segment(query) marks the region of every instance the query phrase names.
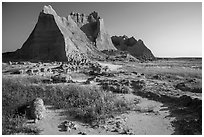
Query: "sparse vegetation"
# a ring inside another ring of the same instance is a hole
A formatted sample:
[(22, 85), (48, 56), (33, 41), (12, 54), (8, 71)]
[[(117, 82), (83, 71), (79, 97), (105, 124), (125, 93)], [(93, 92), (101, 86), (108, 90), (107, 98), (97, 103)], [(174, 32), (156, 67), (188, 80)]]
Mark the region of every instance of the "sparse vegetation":
[[(37, 97), (41, 97), (45, 102), (45, 104), (51, 104), (59, 108), (64, 108), (68, 110), (71, 115), (75, 118), (91, 124), (94, 122), (99, 122), (112, 114), (130, 109), (127, 104), (124, 100), (115, 98), (114, 94), (104, 91), (97, 87), (91, 86), (82, 86), (75, 84), (53, 85), (52, 84), (48, 85), (43, 85), (40, 81), (38, 77), (29, 78), (17, 77), (13, 77), (9, 78), (3, 77), (2, 92), (2, 96), (3, 102), (2, 106), (3, 114), (3, 134), (11, 134), (21, 132), (25, 132), (30, 131), (31, 134), (35, 134), (39, 133), (35, 130), (29, 129), (25, 129), (22, 124), (25, 118), (19, 123), (17, 117), (19, 118), (19, 114), (16, 114), (18, 108), (24, 105), (30, 101)], [(16, 124), (11, 124), (12, 121)], [(13, 127), (9, 127), (10, 124)], [(9, 131), (12, 129), (12, 132)]]
[(3, 113), (2, 122), (2, 134), (4, 135), (15, 134), (19, 134), (23, 133), (24, 134), (35, 135), (39, 134), (40, 130), (35, 127), (28, 127), (24, 126), (24, 124), (26, 120), (27, 119), (23, 116), (16, 115), (12, 114), (8, 115), (7, 113), (7, 115)]
[(135, 62), (134, 67), (132, 64), (128, 65), (125, 65), (124, 68), (125, 69), (131, 72), (145, 73), (145, 76), (150, 77), (154, 76), (156, 74), (167, 77), (171, 77), (171, 79), (178, 79), (178, 77), (183, 77), (198, 78), (202, 78), (202, 62), (200, 59), (189, 61), (188, 59), (184, 60), (168, 59), (170, 60), (163, 60), (148, 62), (136, 64)]
[(16, 81), (17, 79), (11, 80), (13, 79), (7, 78), (9, 79), (3, 78), (2, 87), (2, 133), (5, 134), (11, 134), (23, 132), (27, 134), (38, 134), (38, 130), (25, 127), (23, 125), (26, 119), (25, 117), (20, 115), (21, 114), (17, 114), (17, 109), (22, 106), (36, 97), (37, 97), (37, 92), (41, 93), (39, 92), (43, 91), (38, 87), (32, 86), (27, 87), (29, 86), (26, 83), (22, 84), (21, 85), (21, 81)]
[[(89, 83), (79, 82), (69, 83), (65, 82), (52, 83), (54, 82), (49, 80), (52, 75), (22, 75), (18, 74), (14, 75), (10, 75), (10, 73), (3, 73), (2, 94), (2, 106), (3, 116), (2, 121), (3, 125), (2, 134), (38, 134), (40, 131), (36, 128), (25, 126), (24, 122), (27, 121), (24, 111), (21, 111), (27, 104), (35, 98), (38, 97), (42, 98), (45, 104), (53, 106), (57, 109), (63, 109), (67, 111), (60, 112), (60, 115), (67, 115), (69, 119), (70, 115), (78, 121), (87, 123), (95, 127), (104, 123), (107, 118), (112, 118), (116, 115), (128, 111), (136, 111), (139, 113), (154, 113), (154, 106), (144, 107), (137, 106), (138, 101), (134, 102), (134, 99), (131, 100), (132, 94), (145, 98), (149, 100), (154, 100), (162, 103), (167, 106), (171, 116), (177, 118), (172, 123), (176, 129), (175, 134), (200, 134), (202, 129), (201, 125), (202, 121), (202, 102), (199, 98), (202, 92), (202, 72), (200, 68), (193, 68), (190, 66), (194, 65), (199, 67), (199, 64), (190, 64), (183, 62), (183, 66), (177, 62), (169, 62), (170, 64), (166, 64), (163, 61), (159, 62), (146, 62), (142, 64), (120, 64), (120, 70), (107, 72), (113, 75), (102, 74), (90, 79)], [(86, 73), (81, 74), (77, 72), (71, 74), (74, 81), (79, 78), (85, 80), (91, 76)], [(192, 99), (192, 95), (198, 97), (198, 99)], [(196, 131), (193, 127), (197, 127)]]

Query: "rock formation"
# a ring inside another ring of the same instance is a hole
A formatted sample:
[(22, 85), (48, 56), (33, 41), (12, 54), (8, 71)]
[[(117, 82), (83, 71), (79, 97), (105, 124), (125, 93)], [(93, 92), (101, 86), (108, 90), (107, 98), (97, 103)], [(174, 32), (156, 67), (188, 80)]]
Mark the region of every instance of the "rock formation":
[(50, 6), (44, 6), (43, 10), (40, 12), (38, 20), (33, 30), (28, 38), (25, 42), (22, 47), (14, 52), (3, 53), (3, 61), (18, 60), (41, 61), (79, 61), (89, 59), (95, 59), (104, 60), (111, 55), (105, 53), (114, 53), (118, 49), (122, 51), (129, 52), (132, 58), (136, 57), (137, 59), (142, 60), (153, 60), (154, 57), (150, 50), (145, 46), (142, 40), (137, 40), (133, 37), (129, 38), (126, 36), (114, 36), (111, 38), (105, 28), (103, 18), (99, 17), (98, 13), (94, 11), (88, 15), (77, 13), (71, 12), (66, 18), (58, 16), (54, 9)]
[(127, 51), (133, 56), (140, 60), (154, 60), (155, 58), (151, 51), (146, 47), (142, 40), (139, 39), (138, 42), (134, 37), (128, 38), (128, 37), (124, 35), (125, 36), (112, 36), (111, 38), (114, 45), (117, 49), (123, 51)]
[(101, 51), (106, 50), (116, 50), (116, 49), (112, 43), (111, 39), (109, 35), (105, 29), (104, 23), (103, 19), (99, 17), (98, 13), (95, 11), (88, 15), (77, 13), (72, 12), (70, 15), (75, 22), (81, 30), (85, 33), (87, 37), (94, 45), (97, 49)]
[(22, 47), (14, 52), (8, 52), (3, 54), (3, 60), (8, 59), (36, 60), (49, 61), (68, 61), (71, 59), (80, 60), (86, 58), (102, 58), (106, 56), (106, 55), (99, 51), (106, 50), (117, 50), (113, 45), (110, 37), (106, 31), (104, 25), (103, 19), (98, 16), (98, 13), (94, 12), (87, 16), (87, 15), (72, 12), (68, 17), (61, 17), (57, 15), (57, 14), (51, 6), (44, 6), (44, 9), (40, 13), (37, 24), (27, 40), (25, 42)]

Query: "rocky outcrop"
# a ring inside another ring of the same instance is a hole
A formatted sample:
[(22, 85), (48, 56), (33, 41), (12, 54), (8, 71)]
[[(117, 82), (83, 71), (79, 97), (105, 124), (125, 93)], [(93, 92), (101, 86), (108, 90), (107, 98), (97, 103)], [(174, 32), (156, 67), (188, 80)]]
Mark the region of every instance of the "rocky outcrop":
[(72, 13), (66, 17), (61, 17), (57, 15), (57, 14), (51, 6), (44, 6), (44, 9), (40, 13), (37, 24), (32, 32), (21, 48), (14, 52), (4, 53), (3, 56), (3, 60), (7, 58), (12, 59), (32, 60), (53, 61), (59, 61), (80, 60), (86, 58), (104, 58), (107, 56), (99, 51), (103, 50), (117, 50), (113, 45), (109, 36), (105, 29), (103, 21), (99, 16), (98, 18), (98, 13), (94, 12), (87, 16), (83, 14), (76, 13)]
[(117, 49), (123, 51), (127, 51), (133, 56), (140, 60), (154, 60), (155, 58), (151, 51), (146, 47), (142, 40), (139, 39), (138, 41), (133, 37), (128, 38), (128, 37), (124, 35), (125, 36), (112, 36), (111, 38), (114, 45)]
[(116, 49), (112, 43), (111, 38), (105, 29), (104, 24), (104, 23), (103, 19), (99, 19), (99, 26), (100, 24), (99, 28), (98, 37), (96, 39), (96, 46), (99, 50), (103, 51), (101, 50), (116, 50)]
[(70, 14), (72, 18), (77, 24), (84, 33), (86, 34), (87, 38), (94, 43), (95, 47), (101, 51), (106, 50), (116, 50), (116, 49), (113, 44), (109, 35), (105, 28), (103, 19), (99, 17), (98, 13), (94, 11), (90, 14), (88, 16), (84, 14), (76, 13), (73, 12)]

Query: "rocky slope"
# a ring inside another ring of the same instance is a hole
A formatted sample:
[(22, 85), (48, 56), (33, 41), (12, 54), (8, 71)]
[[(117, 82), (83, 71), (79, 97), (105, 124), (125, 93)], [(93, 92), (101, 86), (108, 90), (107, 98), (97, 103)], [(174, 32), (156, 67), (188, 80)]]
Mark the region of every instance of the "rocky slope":
[(87, 16), (87, 15), (76, 13), (72, 13), (66, 17), (67, 18), (58, 16), (54, 9), (50, 6), (44, 6), (43, 10), (40, 13), (37, 24), (27, 40), (26, 40), (21, 49), (19, 49), (14, 52), (3, 53), (3, 60), (8, 59), (36, 60), (49, 61), (66, 61), (72, 59), (80, 60), (84, 58), (104, 58), (106, 55), (99, 51), (106, 50), (117, 50), (113, 45), (110, 37), (106, 31), (104, 25), (103, 19), (100, 18), (96, 12), (94, 12)]
[(139, 39), (138, 41), (133, 37), (128, 38), (128, 37), (124, 35), (125, 36), (112, 36), (111, 38), (114, 45), (117, 49), (123, 51), (127, 51), (133, 56), (140, 60), (154, 60), (155, 58), (151, 51), (146, 47), (142, 40)]

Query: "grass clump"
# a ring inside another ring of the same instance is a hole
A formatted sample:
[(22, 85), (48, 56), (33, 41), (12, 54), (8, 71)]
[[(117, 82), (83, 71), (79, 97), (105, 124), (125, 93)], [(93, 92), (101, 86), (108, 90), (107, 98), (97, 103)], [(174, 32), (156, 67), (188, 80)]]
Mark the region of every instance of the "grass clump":
[(98, 121), (107, 114), (111, 113), (110, 112), (113, 108), (113, 100), (111, 99), (111, 95), (104, 92), (99, 89), (95, 88), (83, 87), (72, 87), (69, 91), (67, 96), (67, 103), (70, 105), (67, 105), (71, 108), (70, 110), (70, 114), (71, 114), (75, 117), (84, 121), (90, 123), (94, 121)]
[(55, 100), (56, 101), (52, 101), (56, 107), (57, 106), (59, 108), (63, 108), (67, 109), (70, 115), (77, 119), (87, 123), (92, 124), (96, 122), (100, 122), (104, 120), (111, 115), (115, 113), (121, 112), (129, 109), (128, 103), (125, 102), (125, 100), (116, 98), (117, 97), (113, 93), (107, 92), (97, 87), (91, 86), (82, 86), (74, 84), (70, 84), (72, 85), (64, 86), (63, 88), (58, 86), (59, 87), (52, 87), (50, 90), (53, 96), (55, 97), (51, 98)]

